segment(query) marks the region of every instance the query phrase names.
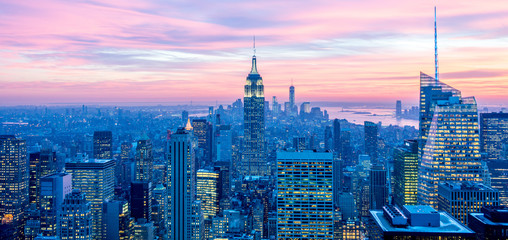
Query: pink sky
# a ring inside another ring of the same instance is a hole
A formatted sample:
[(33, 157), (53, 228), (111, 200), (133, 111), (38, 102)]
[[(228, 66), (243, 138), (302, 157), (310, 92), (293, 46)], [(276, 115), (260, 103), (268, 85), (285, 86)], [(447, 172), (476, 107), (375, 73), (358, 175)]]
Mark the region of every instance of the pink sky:
[[(418, 100), (419, 72), (434, 73), (433, 27), (433, 1), (366, 0), (356, 1), (347, 0), (279, 1), (198, 0), (194, 1), (128, 0), (89, 1), (47, 0), (2, 0), (0, 6), (0, 105), (108, 102), (230, 102), (243, 97), (243, 87), (252, 55), (252, 36), (256, 35), (258, 69), (264, 79), (266, 100), (276, 95), (280, 102), (287, 101), (289, 84), (293, 78), (298, 102), (306, 101), (361, 102), (394, 102), (399, 99), (408, 104), (416, 104)], [(474, 95), (480, 104), (508, 104), (508, 4), (506, 0), (472, 1), (451, 0), (438, 2), (438, 19), (440, 75), (441, 80), (462, 91), (464, 96)]]

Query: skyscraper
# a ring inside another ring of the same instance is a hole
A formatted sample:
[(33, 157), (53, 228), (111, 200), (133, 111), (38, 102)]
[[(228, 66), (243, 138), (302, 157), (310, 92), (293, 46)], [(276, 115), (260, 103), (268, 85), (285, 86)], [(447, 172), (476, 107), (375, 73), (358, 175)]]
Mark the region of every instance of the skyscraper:
[(372, 163), (378, 163), (377, 157), (378, 155), (378, 126), (372, 122), (367, 121), (366, 120), (364, 124), (365, 142), (365, 154), (369, 155)]
[(506, 160), (508, 157), (508, 113), (480, 113), (481, 139), (481, 144), (482, 152), (486, 152), (488, 160), (497, 160), (501, 159)]
[(113, 154), (112, 153), (112, 132), (110, 131), (95, 131), (93, 137), (93, 157), (96, 159), (112, 159)]
[(41, 231), (44, 236), (55, 236), (57, 232), (57, 216), (66, 195), (72, 192), (72, 178), (70, 174), (62, 173), (55, 173), (50, 175), (45, 176), (40, 179), (41, 189), (41, 197), (40, 210), (41, 220), (40, 218), (41, 226)]
[(212, 144), (213, 128), (212, 124), (211, 124), (204, 119), (193, 119), (192, 122), (193, 132), (194, 130), (193, 134), (197, 139), (199, 148), (203, 149), (203, 159), (199, 159), (206, 162), (209, 163), (212, 161)]
[(333, 142), (332, 131), (330, 126), (326, 126), (325, 128), (324, 135), (324, 140), (325, 150), (328, 151), (332, 150), (333, 146), (332, 148)]
[(74, 189), (78, 189), (85, 194), (85, 199), (91, 203), (91, 208), (93, 232), (93, 239), (102, 239), (103, 235), (103, 216), (102, 212), (103, 202), (113, 197), (114, 193), (114, 174), (115, 164), (114, 160), (100, 159), (94, 159), (86, 160), (79, 160), (81, 161), (67, 162), (65, 165), (66, 171), (72, 175), (72, 184)]
[(371, 169), (369, 174), (370, 186), (369, 188), (370, 192), (369, 196), (370, 198), (370, 209), (381, 209), (383, 206), (388, 204), (388, 197), (387, 174), (387, 170), (383, 166), (379, 165), (374, 165)]
[(153, 175), (153, 164), (152, 145), (151, 140), (145, 135), (139, 140), (137, 142), (135, 161), (136, 161), (135, 177), (136, 181), (143, 181), (148, 182), (152, 181)]
[(146, 221), (151, 221), (152, 210), (151, 206), (152, 200), (152, 183), (147, 181), (136, 181), (131, 183), (131, 216), (137, 220), (141, 218), (148, 220)]
[(337, 157), (343, 157), (341, 154), (342, 150), (341, 133), (341, 128), (340, 123), (338, 119), (335, 119), (333, 122), (333, 149)]
[(394, 149), (394, 153), (393, 176), (394, 180), (393, 193), (393, 202), (400, 207), (404, 205), (417, 205), (417, 192), (418, 170), (418, 144), (416, 140), (405, 140), (403, 146)]
[(169, 169), (168, 174), (169, 181), (167, 181), (169, 190), (170, 224), (169, 239), (177, 239), (190, 240), (192, 236), (192, 204), (194, 200), (195, 191), (194, 166), (195, 159), (194, 152), (194, 147), (192, 143), (192, 132), (179, 128), (176, 133), (171, 135), (171, 139), (168, 148), (169, 155), (168, 164)]
[(314, 152), (309, 150), (301, 152), (277, 152), (277, 201), (277, 239), (333, 239), (334, 226), (333, 217), (333, 154), (329, 152)]
[(242, 158), (241, 174), (246, 176), (257, 175), (262, 176), (268, 174), (268, 168), (266, 159), (265, 132), (264, 105), (264, 90), (263, 81), (257, 70), (256, 56), (254, 55), (252, 59), (252, 66), (251, 71), (247, 76), (244, 90), (244, 138)]
[(77, 189), (74, 189), (71, 193), (66, 195), (62, 204), (60, 211), (58, 211), (58, 222), (57, 235), (63, 240), (75, 240), (79, 239), (88, 240), (93, 240), (93, 224), (92, 205), (86, 198), (84, 193)]
[(202, 169), (197, 170), (197, 200), (201, 200), (201, 207), (205, 220), (210, 219), (210, 220), (217, 214), (218, 210), (218, 205), (219, 201), (218, 196), (218, 187), (219, 173), (213, 171)]
[[(448, 89), (459, 95), (455, 96), (450, 95), (447, 100), (442, 100), (432, 103), (434, 107), (432, 110), (433, 115), (429, 124), (428, 130), (422, 136), (421, 140), (425, 142), (419, 167), (418, 192), (418, 200), (419, 204), (431, 205), (432, 207), (437, 208), (437, 198), (438, 184), (444, 181), (483, 181), (484, 177), (484, 170), (481, 163), (478, 119), (476, 102), (473, 97), (465, 98), (461, 98), (459, 90), (453, 89)], [(443, 86), (440, 82), (431, 81), (430, 83), (439, 88)], [(427, 127), (421, 123), (421, 128)], [(426, 92), (425, 87), (422, 91)]]
[(395, 114), (397, 118), (400, 118), (402, 115), (402, 105), (401, 100), (397, 100), (396, 103), (396, 112)]
[(56, 153), (49, 149), (44, 149), (38, 152), (29, 154), (29, 173), (30, 177), (29, 182), (29, 204), (35, 204), (38, 208), (40, 205), (40, 181), (41, 177), (51, 174), (56, 173)]
[(132, 230), (134, 222), (130, 215), (129, 204), (126, 200), (113, 200), (104, 202), (103, 213), (105, 221), (105, 239), (110, 240), (127, 240), (131, 239), (133, 234)]
[(17, 138), (13, 135), (0, 135), (0, 217), (2, 224), (10, 224), (15, 230), (14, 240), (21, 236), (24, 210), (28, 205), (28, 190), (29, 178), (27, 152), (26, 144), (25, 140)]

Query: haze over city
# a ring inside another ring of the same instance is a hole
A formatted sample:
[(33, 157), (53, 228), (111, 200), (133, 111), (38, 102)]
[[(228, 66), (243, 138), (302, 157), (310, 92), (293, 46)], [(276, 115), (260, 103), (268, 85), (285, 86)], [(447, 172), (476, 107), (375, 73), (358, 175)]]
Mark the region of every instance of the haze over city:
[(242, 88), (253, 52), (252, 39), (255, 34), (259, 72), (263, 75), (266, 97), (278, 96), (281, 101), (287, 101), (287, 89), (292, 79), (297, 89), (298, 99), (308, 101), (393, 103), (397, 98), (410, 105), (418, 103), (419, 72), (434, 73), (433, 6), (438, 6), (438, 21), (440, 80), (461, 89), (464, 96), (475, 96), (480, 106), (489, 104), (504, 105), (508, 102), (507, 87), (508, 67), (508, 6), (505, 1), (351, 1), (285, 1), (117, 1), (8, 1), (0, 1), (0, 105), (36, 105), (58, 103), (165, 103), (230, 103), (243, 95)]

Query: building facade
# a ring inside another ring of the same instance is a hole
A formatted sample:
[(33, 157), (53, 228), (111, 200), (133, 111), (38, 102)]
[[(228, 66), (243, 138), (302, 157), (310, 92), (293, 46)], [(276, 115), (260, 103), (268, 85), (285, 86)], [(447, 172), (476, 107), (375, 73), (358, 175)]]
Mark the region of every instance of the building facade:
[(394, 149), (394, 153), (393, 176), (394, 180), (393, 193), (393, 201), (396, 206), (410, 205), (417, 205), (418, 166), (418, 142), (415, 140), (406, 140), (403, 146)]

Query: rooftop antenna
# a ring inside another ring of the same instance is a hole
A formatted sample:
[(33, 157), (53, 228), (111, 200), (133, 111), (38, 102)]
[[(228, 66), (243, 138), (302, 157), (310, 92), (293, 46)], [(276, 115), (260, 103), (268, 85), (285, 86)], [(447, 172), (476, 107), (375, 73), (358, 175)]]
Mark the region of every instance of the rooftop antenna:
[(293, 86), (293, 78), (291, 78), (291, 86)]
[(437, 22), (436, 5), (434, 8), (435, 21), (434, 22), (434, 31), (435, 49), (435, 81), (438, 82), (439, 80), (439, 72), (438, 59), (438, 55), (437, 38)]
[(254, 57), (256, 53), (255, 39), (255, 34), (253, 37), (253, 47)]

